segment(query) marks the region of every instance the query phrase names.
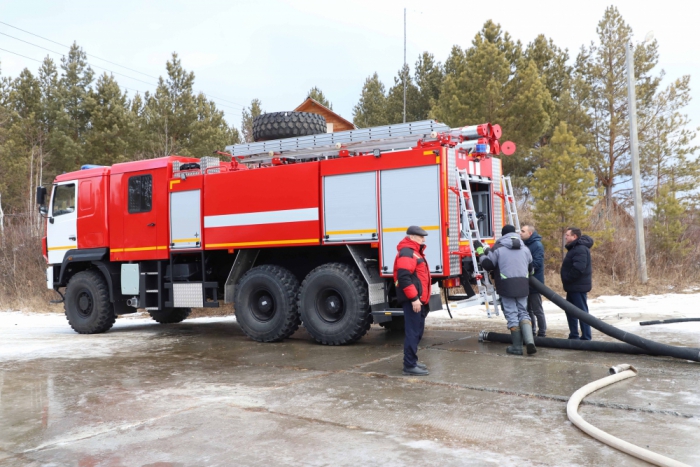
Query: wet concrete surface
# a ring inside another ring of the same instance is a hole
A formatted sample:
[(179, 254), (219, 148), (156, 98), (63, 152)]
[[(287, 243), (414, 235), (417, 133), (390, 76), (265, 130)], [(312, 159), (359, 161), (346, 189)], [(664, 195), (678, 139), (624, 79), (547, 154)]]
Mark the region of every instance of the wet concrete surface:
[(284, 343), (260, 344), (247, 339), (233, 319), (191, 320), (177, 325), (156, 325), (142, 319), (120, 319), (113, 330), (103, 335), (81, 336), (54, 326), (33, 332), (10, 329), (0, 344), (0, 465), (157, 466), (202, 465), (308, 465), (312, 466), (475, 465), (647, 465), (589, 437), (571, 424), (566, 417), (566, 400), (577, 388), (607, 375), (608, 366), (630, 362), (640, 374), (590, 395), (579, 410), (585, 420), (618, 437), (692, 465), (700, 465), (700, 367), (697, 363), (654, 357), (545, 349), (530, 357), (506, 356), (504, 344), (478, 343), (476, 330), (427, 329), (419, 356), (431, 368), (431, 375), (423, 378), (401, 376), (403, 335), (374, 326), (367, 336), (352, 346), (334, 347), (316, 345), (302, 329)]

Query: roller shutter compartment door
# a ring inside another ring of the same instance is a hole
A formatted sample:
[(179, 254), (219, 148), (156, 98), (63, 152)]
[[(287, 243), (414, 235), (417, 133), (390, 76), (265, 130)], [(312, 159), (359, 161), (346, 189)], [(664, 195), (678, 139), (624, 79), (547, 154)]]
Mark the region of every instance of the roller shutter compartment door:
[(376, 176), (375, 172), (360, 173), (328, 176), (324, 177), (323, 189), (324, 203), (324, 242), (366, 242), (377, 241), (377, 215)]
[(382, 252), (382, 273), (387, 274), (393, 273), (393, 266), (398, 244), (406, 235), (406, 229), (411, 225), (418, 225), (427, 231), (425, 254), (432, 273), (443, 273), (442, 256), (442, 230), (440, 224), (441, 215), (440, 210), (439, 165), (381, 171), (380, 177), (381, 185), (381, 230)]
[(201, 211), (200, 190), (190, 190), (192, 191), (172, 192), (170, 197), (171, 231), (171, 249), (201, 248)]

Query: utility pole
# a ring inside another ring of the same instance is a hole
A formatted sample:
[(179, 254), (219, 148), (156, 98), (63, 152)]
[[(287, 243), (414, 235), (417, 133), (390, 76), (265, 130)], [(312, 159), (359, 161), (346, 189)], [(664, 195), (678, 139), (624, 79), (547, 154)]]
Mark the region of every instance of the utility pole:
[[(406, 90), (407, 88), (406, 77), (404, 74), (403, 79), (403, 88), (404, 86), (403, 93), (403, 123), (406, 123)], [(406, 8), (404, 8), (404, 64), (403, 71), (407, 70), (406, 69)]]
[(630, 128), (630, 144), (632, 163), (633, 195), (634, 195), (634, 211), (636, 238), (636, 248), (639, 278), (643, 285), (648, 282), (646, 259), (644, 231), (643, 210), (641, 191), (640, 166), (639, 157), (636, 102), (633, 51), (631, 42), (627, 42), (626, 47), (627, 76), (628, 88), (628, 105)]

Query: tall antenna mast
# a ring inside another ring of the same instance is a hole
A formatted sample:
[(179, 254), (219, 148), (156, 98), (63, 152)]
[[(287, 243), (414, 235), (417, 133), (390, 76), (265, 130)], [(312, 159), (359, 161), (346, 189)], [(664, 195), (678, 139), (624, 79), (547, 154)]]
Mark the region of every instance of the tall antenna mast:
[[(406, 77), (404, 74), (403, 79), (404, 90), (403, 97), (403, 123), (406, 123), (406, 90), (407, 88)], [(404, 67), (402, 71), (403, 73), (406, 69), (406, 8), (404, 8)]]

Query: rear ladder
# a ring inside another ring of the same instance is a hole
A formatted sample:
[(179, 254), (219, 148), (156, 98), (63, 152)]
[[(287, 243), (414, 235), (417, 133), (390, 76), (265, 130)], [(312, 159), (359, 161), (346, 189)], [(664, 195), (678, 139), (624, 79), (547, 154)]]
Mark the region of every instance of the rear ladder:
[[(467, 238), (469, 242), (472, 263), (479, 293), (480, 302), (485, 305), (488, 317), (492, 317), (492, 313), (489, 305), (489, 300), (492, 300), (493, 306), (493, 314), (499, 316), (498, 298), (495, 289), (490, 281), (488, 273), (482, 268), (477, 258), (473, 240), (477, 240), (483, 244), (478, 225), (478, 220), (473, 201), (470, 185), (469, 175), (466, 170), (462, 170), (456, 169), (459, 185), (460, 218), (462, 231), (461, 238)], [(469, 284), (463, 284), (464, 287), (469, 287)], [(464, 188), (460, 187), (463, 183)]]

